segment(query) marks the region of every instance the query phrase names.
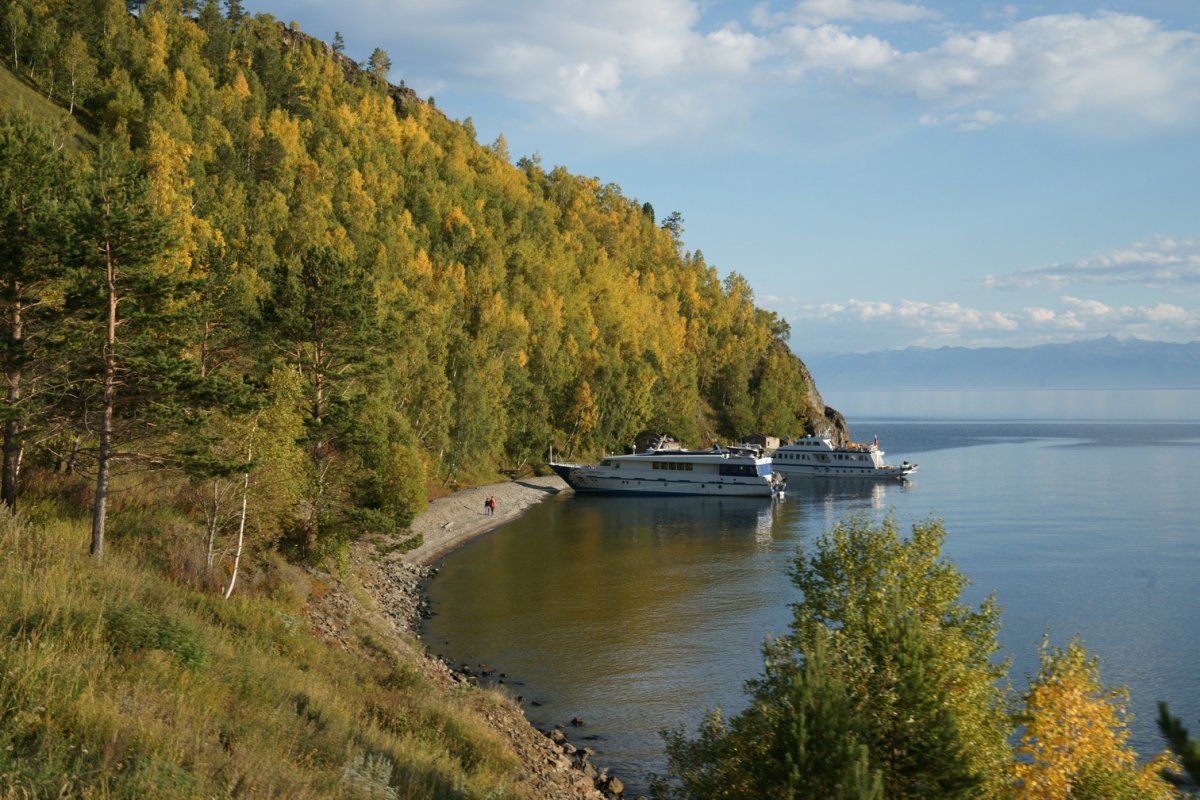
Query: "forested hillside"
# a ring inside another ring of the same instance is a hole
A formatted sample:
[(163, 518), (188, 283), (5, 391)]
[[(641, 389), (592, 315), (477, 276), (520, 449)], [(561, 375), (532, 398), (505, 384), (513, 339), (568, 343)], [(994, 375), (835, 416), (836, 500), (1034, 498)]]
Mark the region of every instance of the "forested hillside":
[(248, 530), (313, 556), (335, 552), (359, 532), (401, 532), (432, 492), (536, 465), (550, 447), (577, 457), (624, 448), (643, 430), (664, 431), (695, 445), (759, 432), (794, 436), (826, 413), (804, 365), (788, 350), (786, 322), (754, 306), (750, 286), (736, 273), (725, 278), (681, 242), (676, 216), (659, 225), (651, 205), (625, 196), (618, 186), (544, 167), (536, 155), (512, 162), (502, 137), (489, 147), (478, 144), (469, 119), (458, 123), (388, 80), (388, 57), (380, 50), (363, 66), (268, 16), (249, 17), (238, 2), (153, 0), (132, 11), (123, 0), (15, 0), (0, 7), (4, 58), (13, 75), (68, 114), (73, 123), (52, 128), (6, 100), (0, 148), (5, 378), (3, 492), (9, 506), (39, 477), (68, 474), (97, 477), (82, 494), (93, 507), (93, 550), (102, 553), (107, 504), (126, 502), (109, 487), (148, 483), (194, 498), (190, 507), (212, 538)]

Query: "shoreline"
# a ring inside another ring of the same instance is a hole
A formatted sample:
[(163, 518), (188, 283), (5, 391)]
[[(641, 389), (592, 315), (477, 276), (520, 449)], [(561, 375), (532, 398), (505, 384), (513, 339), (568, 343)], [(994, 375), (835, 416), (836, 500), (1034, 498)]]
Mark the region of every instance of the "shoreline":
[[(414, 549), (399, 555), (399, 559), (417, 566), (427, 567), (473, 540), (518, 518), (530, 507), (559, 493), (568, 487), (559, 477), (551, 476), (534, 477), (464, 489), (431, 502), (426, 510), (417, 516), (410, 527), (411, 534), (421, 534), (422, 544)], [(496, 498), (495, 514), (484, 513), (484, 500), (490, 496)]]
[[(427, 609), (423, 583), (437, 572), (436, 563), (448, 554), (520, 517), (527, 509), (569, 488), (558, 476), (542, 476), (474, 487), (437, 499), (412, 521), (410, 535), (421, 534), (422, 544), (410, 551), (373, 555), (374, 545), (363, 544), (354, 558), (362, 584), (380, 609), (401, 633), (412, 637), (425, 652), (421, 655), (426, 670), (447, 685), (478, 685), (478, 675), (459, 671), (426, 649), (419, 627)], [(508, 742), (522, 764), (521, 781), (536, 788), (537, 796), (546, 800), (616, 800), (625, 796), (623, 784), (618, 777), (590, 762), (591, 748), (572, 746), (560, 725), (546, 732), (531, 724), (518, 703), (507, 697), (495, 705), (485, 721)], [(484, 501), (490, 496), (496, 499), (495, 513), (485, 514)]]

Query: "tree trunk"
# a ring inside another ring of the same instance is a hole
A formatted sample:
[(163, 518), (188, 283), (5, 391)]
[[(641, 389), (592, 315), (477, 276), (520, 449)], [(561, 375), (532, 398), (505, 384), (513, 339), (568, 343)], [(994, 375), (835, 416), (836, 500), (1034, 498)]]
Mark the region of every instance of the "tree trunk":
[(99, 445), (97, 461), (97, 477), (92, 526), (91, 555), (102, 558), (103, 552), (109, 482), (110, 463), (112, 455), (112, 436), (116, 383), (115, 339), (117, 319), (117, 302), (116, 271), (110, 247), (106, 245), (108, 308), (106, 336), (103, 357), (103, 390), (102, 417), (99, 433)]
[[(21, 451), (21, 427), (17, 412), (21, 402), (22, 386), (22, 372), (19, 361), (23, 335), (22, 308), (19, 299), (14, 299), (10, 324), (10, 353), (16, 361), (6, 363), (6, 403), (10, 414), (4, 426), (2, 467), (0, 467), (0, 499), (9, 509), (16, 510), (17, 482)], [(14, 281), (10, 286), (14, 298), (20, 298), (20, 284)]]
[(221, 503), (220, 478), (213, 478), (213, 495), (211, 509), (206, 508), (204, 512), (208, 515), (207, 526), (208, 530), (205, 575), (206, 584), (211, 578), (213, 569), (216, 536), (219, 522)]
[(324, 508), (325, 476), (326, 465), (324, 463), (326, 444), (321, 426), (324, 408), (324, 390), (323, 349), (319, 341), (314, 344), (312, 370), (312, 378), (314, 390), (311, 413), (313, 422), (313, 428), (317, 436), (312, 449), (312, 457), (316, 484), (314, 488), (314, 511), (306, 532), (305, 550), (309, 555), (317, 549), (322, 512)]
[(77, 434), (73, 436), (72, 441), (70, 454), (67, 459), (63, 470), (64, 474), (74, 474), (77, 461), (81, 445), (81, 437)]
[[(242, 503), (237, 544), (229, 584), (224, 594), (224, 599), (229, 599), (232, 594), (237, 579), (241, 556), (243, 551), (245, 527), (246, 523), (248, 500), (248, 491), (250, 480), (250, 472), (248, 468), (244, 475)], [(248, 465), (252, 456), (252, 450), (248, 447), (247, 460)]]

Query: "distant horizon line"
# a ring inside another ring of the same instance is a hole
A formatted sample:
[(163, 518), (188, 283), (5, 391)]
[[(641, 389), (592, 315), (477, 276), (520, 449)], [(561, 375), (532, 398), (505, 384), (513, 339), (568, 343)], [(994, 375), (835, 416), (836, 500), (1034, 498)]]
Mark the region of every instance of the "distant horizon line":
[(1132, 342), (1173, 346), (1184, 346), (1200, 344), (1200, 337), (1184, 341), (1176, 341), (1129, 336), (1124, 337), (1113, 334), (1107, 334), (1088, 339), (1080, 339), (1029, 344), (1003, 344), (981, 345), (955, 344), (928, 345), (910, 344), (898, 347), (863, 350), (832, 350), (810, 351), (806, 354), (802, 354), (793, 349), (802, 359), (830, 356), (840, 357), (878, 353), (896, 353), (911, 350), (934, 351), (949, 349), (976, 350), (1027, 350), (1045, 347), (1062, 347), (1093, 344), (1110, 340), (1125, 344)]

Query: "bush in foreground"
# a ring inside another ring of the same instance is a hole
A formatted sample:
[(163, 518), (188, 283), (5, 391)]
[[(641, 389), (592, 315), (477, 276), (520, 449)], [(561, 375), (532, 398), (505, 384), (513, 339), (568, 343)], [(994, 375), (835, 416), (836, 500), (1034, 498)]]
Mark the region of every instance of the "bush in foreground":
[[(801, 593), (789, 634), (766, 644), (763, 677), (748, 683), (751, 706), (727, 722), (718, 711), (710, 713), (693, 740), (680, 731), (666, 733), (671, 775), (656, 782), (655, 795), (666, 800), (768, 797), (784, 800), (925, 800), (1010, 797), (1022, 800), (1169, 798), (1178, 795), (1159, 773), (1176, 765), (1166, 753), (1142, 767), (1128, 745), (1122, 693), (1103, 690), (1096, 663), (1077, 642), (1060, 651), (1047, 647), (1019, 714), (1009, 713), (1013, 701), (1004, 682), (1008, 665), (995, 663), (1000, 614), (992, 599), (972, 609), (959, 600), (968, 580), (940, 555), (946, 533), (940, 521), (918, 523), (904, 540), (891, 516), (878, 525), (858, 516), (835, 527), (795, 561), (793, 579)], [(1021, 737), (1015, 752), (1010, 745), (1020, 725)]]

